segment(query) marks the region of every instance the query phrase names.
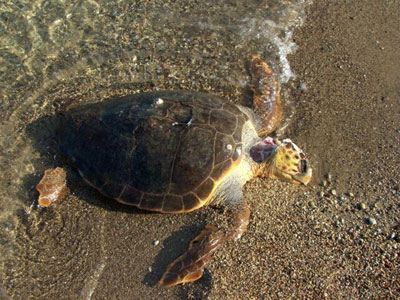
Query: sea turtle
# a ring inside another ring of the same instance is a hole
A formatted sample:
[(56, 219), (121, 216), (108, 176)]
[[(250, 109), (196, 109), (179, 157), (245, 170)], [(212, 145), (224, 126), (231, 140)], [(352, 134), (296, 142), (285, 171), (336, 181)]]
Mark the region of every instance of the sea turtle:
[(188, 213), (215, 201), (226, 207), (226, 223), (222, 224), (207, 225), (203, 231), (191, 241), (187, 251), (170, 264), (160, 280), (160, 285), (169, 286), (197, 280), (202, 276), (205, 264), (211, 259), (213, 253), (229, 240), (237, 240), (246, 230), (249, 222), (250, 210), (243, 198), (242, 187), (250, 179), (257, 176), (283, 179), (293, 183), (306, 185), (311, 177), (311, 168), (304, 152), (290, 140), (279, 141), (266, 136), (276, 129), (282, 117), (279, 83), (269, 66), (258, 56), (253, 56), (250, 61), (254, 110), (225, 101), (213, 95), (186, 91), (169, 91), (142, 93), (121, 97), (103, 102), (72, 108), (62, 113), (62, 122), (58, 132), (60, 149), (74, 164), (85, 181), (104, 195), (124, 204), (132, 205), (141, 209), (163, 213)]

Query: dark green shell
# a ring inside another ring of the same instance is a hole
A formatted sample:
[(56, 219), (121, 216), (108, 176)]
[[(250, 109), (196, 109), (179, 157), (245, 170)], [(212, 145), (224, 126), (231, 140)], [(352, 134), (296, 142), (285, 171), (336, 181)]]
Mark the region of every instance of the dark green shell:
[(228, 103), (213, 95), (179, 91), (177, 92), (166, 92), (144, 93), (122, 97), (99, 103), (91, 104), (69, 110), (63, 114), (63, 121), (58, 134), (61, 151), (72, 160), (85, 180), (105, 195), (124, 203), (136, 206), (142, 209), (166, 212), (187, 212), (202, 206), (209, 198), (219, 180), (240, 158), (241, 136), (243, 124), (248, 118), (235, 105)]

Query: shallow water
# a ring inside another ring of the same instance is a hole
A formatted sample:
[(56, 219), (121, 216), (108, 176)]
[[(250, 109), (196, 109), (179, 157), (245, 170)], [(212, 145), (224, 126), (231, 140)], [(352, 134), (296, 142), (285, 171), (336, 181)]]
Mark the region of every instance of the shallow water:
[[(245, 92), (248, 79), (245, 64), (250, 54), (259, 53), (270, 61), (284, 84), (294, 76), (287, 61), (287, 56), (297, 48), (292, 39), (293, 29), (304, 21), (304, 9), (311, 1), (300, 0), (280, 1), (113, 1), (24, 1), (12, 0), (0, 3), (0, 111), (1, 115), (0, 134), (0, 202), (1, 212), (0, 216), (1, 268), (3, 286), (9, 295), (17, 298), (29, 295), (37, 298), (63, 295), (67, 298), (79, 294), (81, 298), (91, 298), (103, 271), (107, 273), (106, 255), (97, 260), (92, 250), (105, 248), (108, 241), (99, 242), (99, 237), (107, 239), (112, 231), (113, 222), (98, 222), (99, 216), (106, 218), (122, 212), (107, 211), (89, 201), (79, 202), (79, 196), (62, 211), (28, 209), (36, 197), (34, 186), (44, 169), (54, 164), (57, 160), (52, 149), (40, 149), (33, 144), (28, 132), (41, 136), (42, 146), (51, 144), (51, 137), (43, 126), (29, 127), (35, 120), (63, 109), (72, 104), (102, 100), (110, 96), (150, 90), (175, 89), (187, 89), (213, 92), (236, 102), (246, 102)], [(76, 283), (66, 271), (70, 265), (79, 270), (77, 277), (87, 278), (83, 286)], [(140, 216), (142, 224), (156, 225), (153, 216)], [(70, 283), (77, 290), (62, 288), (61, 281)], [(61, 250), (71, 247), (69, 257)], [(51, 293), (43, 291), (46, 286), (52, 286)], [(48, 272), (47, 264), (54, 268)], [(81, 256), (90, 257), (82, 261)]]

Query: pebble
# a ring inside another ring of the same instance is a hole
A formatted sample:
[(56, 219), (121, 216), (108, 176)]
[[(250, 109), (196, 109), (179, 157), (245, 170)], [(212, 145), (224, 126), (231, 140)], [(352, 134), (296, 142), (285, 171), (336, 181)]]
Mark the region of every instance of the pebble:
[(40, 182), (36, 185), (36, 189), (39, 193), (38, 204), (41, 207), (47, 207), (66, 198), (67, 193), (68, 189), (66, 183), (66, 172), (63, 168), (57, 167), (53, 169), (49, 169), (45, 170), (44, 174)]
[(376, 225), (377, 223), (376, 219), (372, 217), (368, 217), (366, 220), (367, 224), (372, 225)]
[(306, 92), (308, 88), (305, 82), (301, 82), (299, 86), (299, 90), (302, 92)]
[(321, 185), (321, 186), (326, 187), (327, 185), (327, 181), (326, 180), (322, 180)]
[(365, 210), (366, 208), (366, 204), (361, 202), (362, 203), (358, 203), (357, 206), (357, 208), (360, 210)]
[(331, 192), (332, 195), (335, 196), (337, 195), (337, 193), (335, 189), (332, 189)]
[(354, 196), (355, 195), (351, 192), (348, 193), (349, 197), (353, 198)]
[(161, 242), (158, 240), (154, 240), (153, 243), (154, 246), (156, 246)]
[(328, 182), (332, 181), (332, 177), (331, 173), (328, 173), (326, 177), (328, 181)]
[(317, 195), (322, 198), (323, 196), (324, 198), (324, 194), (325, 195), (323, 191), (319, 191)]
[(148, 271), (151, 272), (152, 272), (152, 267), (150, 267), (152, 266), (148, 267)]

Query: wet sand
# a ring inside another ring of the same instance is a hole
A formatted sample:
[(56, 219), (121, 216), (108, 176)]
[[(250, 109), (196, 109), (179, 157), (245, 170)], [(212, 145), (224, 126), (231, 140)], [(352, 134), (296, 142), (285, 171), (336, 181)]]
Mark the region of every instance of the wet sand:
[[(304, 26), (295, 33), (295, 40), (300, 49), (289, 60), (298, 78), (288, 89), (287, 99), (296, 104), (296, 112), (287, 134), (303, 146), (311, 156), (316, 172), (313, 187), (300, 189), (288, 187), (259, 181), (248, 186), (248, 197), (254, 208), (253, 221), (248, 234), (239, 244), (239, 248), (226, 252), (230, 266), (228, 271), (218, 262), (213, 274), (217, 283), (212, 293), (213, 297), (268, 299), (306, 298), (321, 299), (397, 299), (400, 295), (399, 243), (400, 239), (400, 174), (398, 170), (400, 165), (400, 71), (400, 37), (396, 32), (400, 25), (400, 3), (367, 1), (346, 2), (317, 1), (309, 8)], [(332, 177), (324, 187), (320, 185), (329, 173)], [(227, 274), (239, 274), (232, 277)]]
[[(83, 184), (71, 169), (69, 181), (72, 192), (61, 208), (26, 216), (21, 213), (21, 221), (16, 233), (18, 259), (5, 264), (4, 290), (14, 299), (208, 299), (271, 299), (310, 298), (395, 299), (400, 297), (399, 251), (400, 247), (400, 157), (399, 153), (400, 139), (400, 35), (400, 1), (379, 2), (371, 0), (351, 2), (316, 1), (308, 10), (306, 23), (294, 33), (299, 49), (289, 60), (298, 78), (283, 87), (285, 102), (295, 104), (295, 113), (285, 133), (305, 149), (314, 165), (315, 177), (311, 187), (296, 187), (276, 181), (257, 180), (247, 184), (245, 194), (253, 212), (248, 233), (239, 241), (224, 248), (210, 264), (204, 277), (196, 283), (171, 289), (161, 289), (155, 284), (168, 264), (185, 249), (188, 242), (204, 225), (209, 208), (194, 214), (171, 216), (144, 213), (120, 206), (105, 199)], [(238, 65), (235, 75), (244, 66)], [(227, 88), (220, 86), (222, 92)]]

